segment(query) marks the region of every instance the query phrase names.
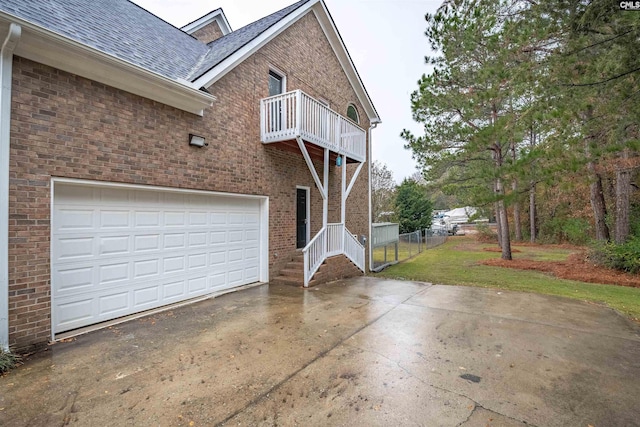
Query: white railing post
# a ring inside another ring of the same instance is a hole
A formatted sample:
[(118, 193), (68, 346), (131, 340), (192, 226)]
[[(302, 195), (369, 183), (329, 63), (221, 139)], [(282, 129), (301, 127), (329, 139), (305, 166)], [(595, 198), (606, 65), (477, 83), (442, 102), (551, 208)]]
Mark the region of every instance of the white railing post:
[(296, 120), (295, 127), (294, 125), (296, 135), (300, 135), (302, 130), (302, 125), (301, 127), (302, 119), (302, 94), (301, 90), (297, 90), (296, 93)]

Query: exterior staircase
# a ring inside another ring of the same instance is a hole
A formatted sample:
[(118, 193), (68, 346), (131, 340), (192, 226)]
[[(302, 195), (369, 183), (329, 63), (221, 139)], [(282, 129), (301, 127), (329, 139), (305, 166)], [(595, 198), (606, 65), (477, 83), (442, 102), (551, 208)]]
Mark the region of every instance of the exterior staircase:
[[(325, 259), (325, 260), (314, 275), (309, 283), (309, 288), (314, 286), (343, 278), (358, 276), (364, 275), (362, 271), (344, 255), (338, 255)], [(304, 262), (303, 253), (294, 255), (291, 259), (280, 272), (279, 276), (271, 280), (270, 283), (287, 285), (299, 287), (304, 287)]]

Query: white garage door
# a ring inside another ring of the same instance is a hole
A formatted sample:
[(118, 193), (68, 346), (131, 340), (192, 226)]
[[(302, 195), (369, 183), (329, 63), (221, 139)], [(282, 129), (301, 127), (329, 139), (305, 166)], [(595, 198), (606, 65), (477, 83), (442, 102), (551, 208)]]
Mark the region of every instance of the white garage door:
[(260, 272), (260, 199), (167, 191), (90, 186), (55, 183), (52, 228), (52, 311), (54, 332), (58, 333), (226, 289), (259, 281)]

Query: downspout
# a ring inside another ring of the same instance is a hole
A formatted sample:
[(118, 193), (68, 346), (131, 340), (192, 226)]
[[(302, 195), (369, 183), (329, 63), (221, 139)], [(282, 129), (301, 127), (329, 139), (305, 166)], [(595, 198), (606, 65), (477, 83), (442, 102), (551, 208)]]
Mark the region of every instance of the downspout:
[(369, 271), (373, 271), (373, 250), (372, 227), (372, 184), (371, 180), (372, 160), (372, 130), (376, 128), (380, 121), (379, 119), (375, 119), (371, 124), (368, 130), (368, 199), (368, 224), (369, 255)]
[(9, 351), (9, 306), (8, 302), (9, 290), (8, 257), (9, 243), (9, 170), (10, 136), (11, 102), (13, 53), (21, 35), (21, 27), (15, 23), (11, 23), (6, 37), (0, 51), (0, 180), (0, 347), (5, 351)]

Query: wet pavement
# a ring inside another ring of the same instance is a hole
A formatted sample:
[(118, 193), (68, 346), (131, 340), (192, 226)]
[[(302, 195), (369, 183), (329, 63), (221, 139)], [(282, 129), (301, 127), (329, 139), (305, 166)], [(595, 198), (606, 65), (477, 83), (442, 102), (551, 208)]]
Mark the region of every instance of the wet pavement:
[(199, 302), (79, 336), (68, 342), (54, 344), (0, 380), (0, 426), (125, 426), (206, 426), (210, 425), (355, 426), (640, 426), (640, 327), (607, 308), (563, 298), (476, 288), (442, 286), (359, 277), (306, 290), (284, 286), (265, 285)]

